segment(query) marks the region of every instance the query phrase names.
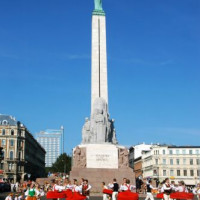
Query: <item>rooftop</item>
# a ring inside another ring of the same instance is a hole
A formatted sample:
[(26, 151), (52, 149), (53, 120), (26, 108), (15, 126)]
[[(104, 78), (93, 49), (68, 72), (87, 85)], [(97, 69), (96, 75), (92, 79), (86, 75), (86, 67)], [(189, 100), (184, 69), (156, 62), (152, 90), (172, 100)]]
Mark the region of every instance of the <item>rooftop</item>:
[(16, 118), (10, 115), (0, 114), (0, 125), (4, 125), (17, 126), (17, 125), (19, 122), (15, 119)]

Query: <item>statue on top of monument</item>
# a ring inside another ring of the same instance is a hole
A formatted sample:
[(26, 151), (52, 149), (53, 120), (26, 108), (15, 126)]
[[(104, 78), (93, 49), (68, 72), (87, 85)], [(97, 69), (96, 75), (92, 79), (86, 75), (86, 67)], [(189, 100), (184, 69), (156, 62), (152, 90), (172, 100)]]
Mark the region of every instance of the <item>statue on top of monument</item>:
[(95, 8), (95, 10), (101, 10), (102, 11), (103, 10), (102, 5), (102, 0), (94, 0)]

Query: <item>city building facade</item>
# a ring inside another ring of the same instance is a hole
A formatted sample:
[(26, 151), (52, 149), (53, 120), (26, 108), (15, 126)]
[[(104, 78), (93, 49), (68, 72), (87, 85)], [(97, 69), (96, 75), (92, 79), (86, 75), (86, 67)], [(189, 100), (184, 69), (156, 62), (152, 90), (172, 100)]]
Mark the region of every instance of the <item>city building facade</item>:
[(153, 145), (149, 151), (143, 151), (142, 156), (142, 164), (143, 178), (150, 178), (157, 179), (161, 181), (162, 181), (167, 177), (176, 182), (179, 181), (183, 181), (188, 185), (194, 185), (199, 182), (200, 182), (200, 146), (177, 146), (157, 145)]
[(0, 164), (0, 178), (9, 179), (9, 180), (18, 181), (30, 178), (30, 179), (34, 179), (38, 177), (43, 177), (45, 174), (45, 151), (40, 144), (36, 141), (32, 135), (24, 125), (13, 117), (8, 115), (4, 115), (0, 114), (0, 146), (2, 150), (3, 157)]
[(61, 154), (63, 151), (64, 143), (63, 145), (64, 139), (64, 129), (62, 126), (60, 130), (48, 129), (46, 131), (42, 131), (36, 134), (36, 138), (37, 140), (45, 150), (46, 152), (46, 157), (45, 159), (46, 167), (51, 167), (52, 165)]
[(134, 160), (134, 166), (135, 178), (142, 177), (142, 173), (143, 175), (142, 170), (142, 157), (141, 156), (139, 157), (138, 158)]
[(149, 151), (152, 145), (153, 144), (148, 144), (143, 143), (133, 146), (132, 145), (129, 149), (129, 166), (132, 168), (134, 168), (134, 160), (142, 156), (142, 152), (145, 151)]

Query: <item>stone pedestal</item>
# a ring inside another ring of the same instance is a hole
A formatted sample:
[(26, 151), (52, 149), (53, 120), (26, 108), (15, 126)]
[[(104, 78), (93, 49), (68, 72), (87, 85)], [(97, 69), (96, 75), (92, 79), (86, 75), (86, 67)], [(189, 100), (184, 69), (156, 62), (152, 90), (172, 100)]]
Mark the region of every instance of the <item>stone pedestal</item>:
[(112, 182), (113, 178), (117, 179), (118, 183), (121, 183), (123, 178), (127, 178), (130, 179), (131, 183), (135, 185), (135, 175), (133, 171), (129, 166), (128, 159), (128, 151), (125, 147), (111, 144), (104, 143), (106, 144), (94, 144), (80, 145), (74, 148), (73, 155), (73, 163), (72, 170), (70, 173), (70, 180), (75, 179), (79, 180), (82, 178), (88, 179), (90, 184), (92, 185), (92, 192), (101, 192), (101, 183), (104, 182), (107, 184)]

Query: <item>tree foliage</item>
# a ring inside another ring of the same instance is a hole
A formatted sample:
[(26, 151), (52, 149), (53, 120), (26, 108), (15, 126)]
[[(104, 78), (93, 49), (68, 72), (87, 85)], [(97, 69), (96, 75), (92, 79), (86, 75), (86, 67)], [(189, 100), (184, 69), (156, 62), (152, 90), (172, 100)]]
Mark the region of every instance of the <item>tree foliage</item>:
[(50, 169), (51, 172), (62, 172), (69, 173), (71, 170), (71, 156), (70, 156), (65, 153), (63, 154), (61, 154), (57, 159), (55, 162), (56, 163), (53, 163), (51, 168)]

